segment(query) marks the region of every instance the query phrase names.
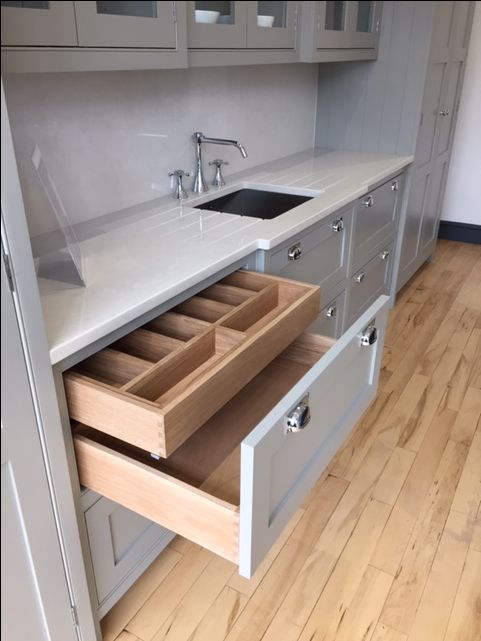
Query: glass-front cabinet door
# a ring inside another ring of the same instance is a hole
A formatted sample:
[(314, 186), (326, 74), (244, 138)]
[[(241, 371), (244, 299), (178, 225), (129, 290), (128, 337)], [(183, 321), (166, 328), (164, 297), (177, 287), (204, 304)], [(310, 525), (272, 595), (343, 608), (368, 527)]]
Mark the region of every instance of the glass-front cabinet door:
[(248, 3), (247, 44), (248, 48), (289, 49), (294, 49), (296, 42), (296, 2), (286, 1), (277, 1), (267, 0), (265, 1), (252, 1)]
[(74, 2), (77, 22), (79, 45), (89, 47), (152, 48), (175, 49), (177, 44), (176, 23), (173, 2), (123, 1), (88, 1), (82, 0)]
[(192, 49), (236, 49), (245, 48), (247, 44), (247, 5), (252, 4), (245, 1), (188, 1), (188, 46)]
[(67, 1), (34, 1), (28, 2), (6, 1), (1, 0), (1, 46), (17, 46), (21, 47), (36, 46), (64, 46), (69, 47), (78, 45), (73, 2)]
[(350, 26), (352, 23), (352, 17), (353, 3), (343, 0), (331, 0), (318, 3), (318, 26), (317, 49), (336, 48), (346, 48), (350, 46)]
[(352, 12), (353, 21), (352, 26), (352, 46), (355, 48), (373, 48), (377, 46), (377, 42), (379, 30), (379, 26), (381, 2), (368, 1), (364, 0), (353, 2), (354, 8)]

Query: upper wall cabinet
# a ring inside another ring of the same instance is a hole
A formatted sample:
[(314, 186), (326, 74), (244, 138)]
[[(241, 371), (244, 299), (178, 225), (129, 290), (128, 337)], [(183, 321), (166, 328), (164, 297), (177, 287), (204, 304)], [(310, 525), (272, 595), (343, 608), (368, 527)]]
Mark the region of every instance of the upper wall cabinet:
[(73, 2), (1, 2), (2, 22), (2, 72), (59, 71), (166, 68), (187, 67), (186, 24), (186, 2), (102, 1), (82, 1)]
[(189, 63), (194, 65), (217, 64), (215, 65), (290, 62), (298, 60), (296, 48), (297, 12), (297, 2), (291, 1), (235, 1), (230, 2), (220, 1), (188, 1), (188, 31)]
[(380, 26), (381, 7), (382, 3), (373, 1), (333, 1), (303, 3), (302, 16), (300, 59), (305, 62), (317, 62), (343, 60), (353, 60), (372, 59), (376, 57)]

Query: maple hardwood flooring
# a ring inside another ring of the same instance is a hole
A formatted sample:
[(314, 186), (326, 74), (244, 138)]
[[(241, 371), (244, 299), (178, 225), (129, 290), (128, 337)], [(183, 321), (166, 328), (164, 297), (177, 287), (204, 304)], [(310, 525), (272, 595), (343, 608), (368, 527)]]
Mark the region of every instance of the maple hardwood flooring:
[(234, 565), (187, 541), (177, 537), (101, 622), (105, 641), (481, 641), (481, 246), (440, 240), (433, 261), (425, 265), (402, 290), (390, 315), (378, 396), (293, 519), (250, 582), (238, 576)]

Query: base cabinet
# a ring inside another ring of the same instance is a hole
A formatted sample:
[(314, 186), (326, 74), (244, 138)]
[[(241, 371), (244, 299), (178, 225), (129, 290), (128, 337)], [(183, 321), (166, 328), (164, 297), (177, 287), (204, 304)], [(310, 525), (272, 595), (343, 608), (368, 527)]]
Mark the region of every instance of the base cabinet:
[(93, 567), (99, 615), (103, 616), (157, 556), (174, 536), (171, 532), (108, 499), (101, 497), (84, 512), (90, 552)]

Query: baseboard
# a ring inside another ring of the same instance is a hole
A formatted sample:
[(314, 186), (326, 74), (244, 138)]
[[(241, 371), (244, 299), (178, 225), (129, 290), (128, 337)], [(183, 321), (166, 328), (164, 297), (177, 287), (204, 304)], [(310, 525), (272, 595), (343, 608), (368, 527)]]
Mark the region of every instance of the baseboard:
[(481, 244), (481, 225), (477, 225), (457, 222), (449, 221), (441, 221), (440, 224), (438, 234), (438, 238), (443, 239), (470, 243)]

